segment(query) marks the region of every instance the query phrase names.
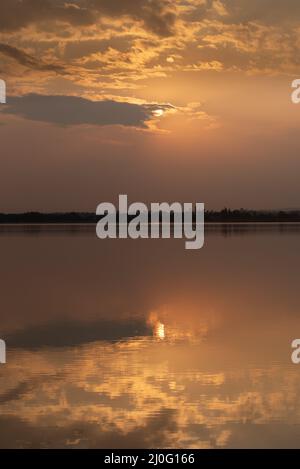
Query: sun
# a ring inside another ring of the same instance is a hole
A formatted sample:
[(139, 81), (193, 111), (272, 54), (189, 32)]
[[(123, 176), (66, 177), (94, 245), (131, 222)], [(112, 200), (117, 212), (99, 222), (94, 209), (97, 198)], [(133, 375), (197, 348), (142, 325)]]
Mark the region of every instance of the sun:
[(161, 109), (157, 109), (153, 111), (153, 113), (155, 117), (160, 117), (164, 115), (164, 110)]

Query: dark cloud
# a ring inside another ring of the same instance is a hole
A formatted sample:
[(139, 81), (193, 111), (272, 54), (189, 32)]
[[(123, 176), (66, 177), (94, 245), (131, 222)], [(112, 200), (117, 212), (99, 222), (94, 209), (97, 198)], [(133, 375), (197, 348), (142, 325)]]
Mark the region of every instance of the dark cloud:
[(56, 0), (1, 0), (0, 13), (0, 31), (12, 31), (17, 30), (32, 24), (55, 21), (64, 22), (76, 26), (85, 26), (96, 23), (102, 15), (114, 17), (128, 16), (143, 23), (146, 28), (161, 36), (166, 36), (172, 34), (176, 18), (171, 2), (167, 0), (75, 0), (71, 3), (66, 3)]
[(44, 71), (52, 71), (58, 73), (66, 73), (64, 67), (60, 65), (56, 64), (48, 64), (38, 60), (32, 56), (21, 50), (17, 48), (4, 43), (0, 43), (0, 53), (5, 55), (16, 60), (20, 64), (26, 67), (37, 70)]
[(92, 422), (81, 420), (68, 423), (64, 426), (54, 425), (52, 421), (45, 425), (45, 419), (43, 424), (32, 424), (18, 417), (9, 415), (1, 415), (0, 420), (0, 431), (1, 437), (0, 444), (0, 448), (54, 448), (75, 447), (80, 443), (80, 447), (89, 448), (109, 448), (113, 449), (132, 448), (140, 448), (169, 447), (171, 443), (173, 434), (178, 430), (177, 415), (177, 411), (171, 408), (161, 408), (158, 412), (153, 415), (149, 416), (145, 423), (137, 426), (125, 433), (120, 430), (115, 423), (111, 422), (108, 429), (107, 423), (102, 421)]
[(71, 3), (66, 3), (56, 0), (1, 0), (0, 11), (0, 31), (12, 31), (17, 30), (34, 23), (54, 21), (61, 21), (78, 26), (82, 26), (92, 24), (94, 21), (94, 15), (88, 8), (82, 7), (76, 1)]
[(287, 22), (299, 22), (300, 14), (300, 4), (299, 0), (289, 0), (285, 1), (281, 0), (251, 0), (251, 2), (248, 0), (221, 0), (227, 11), (228, 15), (223, 17), (224, 22), (241, 24), (239, 23), (246, 23), (250, 21), (259, 21), (266, 24), (276, 24), (278, 23), (283, 24)]
[(158, 105), (154, 104), (146, 105), (140, 105), (109, 100), (98, 101), (94, 102), (83, 98), (72, 96), (49, 96), (34, 94), (30, 94), (20, 97), (9, 97), (7, 101), (8, 105), (2, 109), (2, 113), (19, 116), (25, 119), (69, 126), (82, 124), (103, 126), (110, 125), (134, 126), (143, 128), (147, 127), (146, 123), (153, 117), (153, 112), (158, 109), (168, 109), (172, 107), (171, 105)]
[(21, 399), (29, 392), (34, 388), (32, 384), (28, 382), (24, 381), (25, 382), (20, 382), (17, 386), (1, 394), (0, 395), (0, 405), (4, 404)]
[[(158, 412), (148, 417), (145, 423), (136, 426), (127, 432), (123, 432), (111, 421), (109, 430), (107, 423), (100, 420), (96, 422), (84, 420), (74, 420), (70, 424), (66, 414), (66, 422), (64, 426), (54, 424), (51, 418), (47, 421), (45, 417), (41, 423), (26, 421), (15, 415), (8, 415), (3, 412), (0, 418), (0, 431), (1, 435), (0, 448), (8, 449), (17, 448), (74, 448), (78, 447), (89, 448), (109, 448), (114, 449), (171, 447), (174, 442), (174, 435), (181, 430), (178, 421), (178, 414), (175, 409), (162, 407)], [(232, 424), (212, 426), (201, 425), (188, 427), (193, 437), (199, 441), (210, 442), (214, 447), (218, 446), (217, 438), (222, 432), (227, 431), (229, 436), (223, 447), (228, 448), (280, 448), (291, 449), (299, 447), (300, 429), (300, 424), (289, 425), (281, 422), (257, 424), (247, 422), (240, 424)]]
[(149, 29), (158, 35), (163, 36), (171, 35), (176, 21), (176, 16), (172, 7), (172, 3), (168, 0), (113, 0), (115, 1), (107, 0), (91, 0), (90, 3), (93, 7), (108, 16), (129, 16), (134, 19), (143, 21), (144, 25)]
[(94, 39), (75, 41), (70, 41), (66, 42), (64, 52), (64, 58), (69, 59), (77, 59), (95, 53), (100, 52), (102, 53), (106, 51), (110, 48), (112, 48), (121, 52), (127, 52), (131, 50), (132, 44), (133, 36), (120, 37), (116, 37), (118, 36), (107, 39)]
[(99, 341), (118, 341), (133, 337), (147, 336), (151, 335), (151, 328), (142, 320), (121, 321), (105, 320), (98, 320), (84, 323), (80, 321), (70, 321), (40, 325), (19, 331), (6, 337), (7, 344), (13, 348), (37, 349), (43, 347), (69, 347)]

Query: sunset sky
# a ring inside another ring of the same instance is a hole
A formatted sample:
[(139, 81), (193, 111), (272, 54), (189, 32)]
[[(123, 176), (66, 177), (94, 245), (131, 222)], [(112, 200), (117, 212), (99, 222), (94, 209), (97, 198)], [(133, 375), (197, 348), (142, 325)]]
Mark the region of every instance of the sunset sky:
[(101, 201), (116, 201), (118, 194), (127, 193), (130, 199), (148, 202), (157, 201), (205, 202), (207, 208), (300, 208), (299, 180), (300, 164), (300, 106), (291, 103), (291, 82), (300, 76), (300, 0), (76, 0), (0, 0), (0, 76), (7, 84), (7, 105), (0, 105), (0, 212), (85, 210), (94, 211)]

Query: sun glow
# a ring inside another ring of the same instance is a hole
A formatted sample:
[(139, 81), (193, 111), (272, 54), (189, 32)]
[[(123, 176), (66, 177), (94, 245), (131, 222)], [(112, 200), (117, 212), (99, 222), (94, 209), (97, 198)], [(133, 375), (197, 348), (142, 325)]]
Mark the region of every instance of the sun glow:
[(153, 332), (153, 336), (157, 338), (162, 340), (165, 339), (165, 326), (158, 318), (156, 313), (150, 313), (147, 323), (152, 327)]
[(165, 328), (164, 324), (159, 321), (158, 321), (156, 325), (155, 324), (155, 328), (154, 332), (156, 337), (162, 340), (165, 338)]
[(164, 115), (164, 111), (161, 109), (157, 109), (153, 111), (154, 116), (156, 117), (160, 117)]

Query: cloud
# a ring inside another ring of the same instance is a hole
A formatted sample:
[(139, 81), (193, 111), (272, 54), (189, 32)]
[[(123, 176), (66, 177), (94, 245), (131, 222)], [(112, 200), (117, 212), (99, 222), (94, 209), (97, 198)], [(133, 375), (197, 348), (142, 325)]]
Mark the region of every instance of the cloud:
[(107, 0), (91, 0), (91, 5), (101, 12), (108, 16), (129, 16), (139, 21), (140, 20), (144, 23), (145, 27), (160, 36), (168, 36), (173, 33), (176, 20), (176, 15), (172, 3), (168, 0), (113, 0), (115, 1)]
[(227, 22), (239, 24), (251, 21), (259, 21), (268, 24), (282, 24), (288, 21), (289, 22), (298, 23), (298, 20), (300, 12), (300, 4), (298, 0), (288, 0), (288, 2), (281, 0), (251, 0), (251, 2), (248, 0), (222, 0), (222, 3), (228, 15)]
[[(0, 418), (0, 431), (1, 435), (0, 448), (35, 448), (46, 447), (54, 448), (63, 447), (74, 448), (78, 446), (86, 448), (138, 448), (170, 446), (174, 434), (177, 430), (178, 425), (176, 419), (177, 411), (169, 408), (161, 408), (154, 414), (149, 416), (145, 422), (142, 422), (137, 426), (124, 432), (121, 431), (116, 422), (111, 422), (108, 429), (105, 418), (99, 421), (94, 421), (86, 419), (68, 421), (67, 417), (62, 427), (55, 424), (50, 420), (46, 426), (39, 422), (32, 423), (13, 415), (6, 415), (2, 414)], [(96, 395), (99, 404), (100, 400), (99, 395)], [(47, 419), (46, 415), (43, 419)]]
[[(9, 79), (11, 94), (39, 93), (45, 95), (79, 94), (93, 99), (100, 96), (104, 99), (104, 92), (115, 101), (133, 101), (137, 97), (148, 99), (143, 92), (152, 80), (167, 81), (176, 76), (180, 80), (183, 73), (189, 78), (191, 71), (202, 76), (214, 72), (224, 75), (228, 72), (271, 75), (278, 74), (293, 75), (297, 74), (299, 53), (298, 26), (294, 20), (300, 10), (300, 3), (290, 0), (294, 14), (278, 0), (274, 0), (274, 7), (270, 8), (270, 0), (253, 0), (250, 6), (245, 0), (184, 0), (172, 3), (168, 0), (73, 0), (67, 3), (56, 0), (46, 0), (42, 2), (35, 0), (2, 0), (0, 26), (1, 32), (0, 57), (4, 62), (2, 75)], [(25, 71), (20, 67), (28, 67), (25, 79), (20, 86), (20, 75)], [(64, 76), (64, 82), (53, 76), (54, 72)], [(21, 29), (28, 25), (26, 32)]]
[(0, 405), (6, 404), (6, 403), (17, 400), (22, 399), (25, 394), (33, 389), (33, 385), (27, 381), (23, 381), (18, 384), (13, 388), (8, 390), (1, 394), (0, 395)]
[(66, 42), (64, 49), (64, 58), (68, 59), (75, 60), (82, 57), (86, 57), (92, 54), (100, 53), (102, 54), (110, 49), (113, 49), (117, 51), (122, 53), (127, 52), (129, 53), (132, 47), (132, 43), (133, 39), (131, 36), (127, 37), (116, 37), (118, 36), (107, 39), (94, 39), (70, 41)]
[[(253, 0), (250, 6), (246, 0), (184, 0), (172, 3), (168, 0), (73, 0), (67, 3), (56, 0), (22, 0), (2, 0), (0, 21), (1, 41), (10, 44), (1, 52), (6, 62), (4, 68), (6, 77), (11, 77), (10, 85), (14, 95), (35, 92), (47, 95), (76, 93), (73, 86), (79, 87), (79, 92), (88, 96), (97, 96), (105, 90), (109, 93), (114, 93), (118, 102), (130, 93), (134, 99), (135, 90), (145, 88), (145, 80), (160, 79), (171, 79), (176, 74), (193, 71), (199, 73), (213, 71), (223, 73), (235, 71), (256, 74), (262, 73), (270, 75), (275, 73), (296, 74), (298, 67), (298, 27), (294, 20), (300, 10), (300, 3), (290, 0), (293, 12), (278, 0), (274, 0), (273, 9), (269, 0)], [(30, 69), (32, 73), (26, 75), (26, 84), (20, 90), (19, 71), (12, 58)], [(53, 72), (64, 75), (71, 87), (62, 89), (53, 85)], [(21, 29), (28, 26), (26, 32)]]
[(86, 26), (94, 24), (103, 16), (114, 17), (121, 17), (128, 16), (135, 20), (142, 22), (145, 28), (150, 30), (160, 36), (167, 36), (172, 34), (176, 19), (174, 8), (169, 0), (75, 0), (71, 3), (63, 3), (57, 0), (25, 0), (21, 1), (17, 0), (1, 0), (0, 30), (7, 31), (14, 31), (30, 25), (55, 21), (60, 22), (64, 22), (74, 26)]
[(150, 327), (142, 320), (124, 321), (100, 320), (95, 322), (85, 323), (78, 321), (53, 323), (29, 328), (14, 333), (6, 338), (7, 342), (10, 346), (15, 348), (36, 349), (47, 346), (56, 347), (69, 347), (99, 341), (119, 341), (131, 337), (149, 336), (152, 333)]
[(0, 54), (3, 54), (17, 61), (19, 64), (29, 68), (41, 71), (52, 71), (58, 73), (66, 72), (63, 66), (56, 64), (50, 64), (40, 61), (22, 50), (4, 43), (0, 43)]
[(8, 98), (8, 106), (2, 109), (3, 114), (4, 113), (21, 117), (25, 119), (69, 126), (82, 124), (103, 126), (110, 125), (115, 125), (132, 126), (146, 128), (146, 123), (155, 117), (155, 113), (158, 109), (165, 110), (172, 109), (172, 105), (144, 104), (137, 104), (122, 102), (117, 102), (112, 100), (92, 101), (83, 98), (72, 96), (50, 96), (34, 94), (31, 94), (20, 97), (12, 97)]
[(64, 3), (57, 0), (21, 0), (1, 0), (0, 30), (5, 31), (15, 31), (35, 23), (55, 21), (62, 21), (77, 26), (81, 26), (93, 24), (94, 20), (94, 15), (88, 8), (82, 7), (81, 8), (79, 2), (68, 3)]

